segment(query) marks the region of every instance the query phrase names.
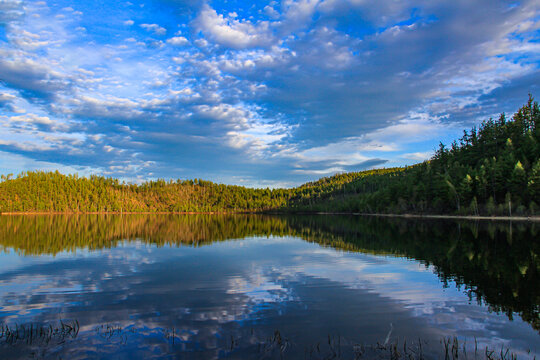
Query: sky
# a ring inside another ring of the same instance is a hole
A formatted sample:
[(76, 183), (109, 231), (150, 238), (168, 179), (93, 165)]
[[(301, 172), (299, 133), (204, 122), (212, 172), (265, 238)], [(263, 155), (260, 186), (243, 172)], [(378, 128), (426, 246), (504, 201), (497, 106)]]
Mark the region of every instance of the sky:
[(540, 2), (536, 1), (357, 0), (211, 1), (180, 0), (126, 1), (36, 1), (0, 0), (0, 173), (5, 174), (31, 170), (58, 170), (63, 173), (94, 174), (116, 177), (132, 183), (154, 179), (201, 178), (221, 183), (260, 187), (289, 187), (341, 172), (414, 164), (429, 158), (441, 142), (449, 144), (469, 128), (503, 112), (510, 115), (527, 101), (529, 93), (540, 98)]

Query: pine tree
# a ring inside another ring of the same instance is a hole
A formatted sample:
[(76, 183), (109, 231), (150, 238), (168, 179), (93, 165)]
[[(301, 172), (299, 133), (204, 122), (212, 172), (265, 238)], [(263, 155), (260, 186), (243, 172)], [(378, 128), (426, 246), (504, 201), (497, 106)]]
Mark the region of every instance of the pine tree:
[(537, 203), (537, 204), (540, 203), (540, 160), (539, 158), (534, 165), (527, 185), (529, 192), (531, 196), (531, 200)]

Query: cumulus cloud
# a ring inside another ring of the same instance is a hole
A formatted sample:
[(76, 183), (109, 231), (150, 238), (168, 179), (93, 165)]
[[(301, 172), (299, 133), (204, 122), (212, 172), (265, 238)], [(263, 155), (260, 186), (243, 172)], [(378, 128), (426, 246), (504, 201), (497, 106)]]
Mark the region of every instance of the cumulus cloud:
[(273, 40), (271, 32), (269, 27), (269, 23), (265, 21), (261, 21), (255, 24), (248, 20), (239, 20), (234, 17), (220, 15), (213, 9), (206, 4), (201, 11), (196, 21), (197, 27), (204, 33), (208, 35), (211, 39), (219, 44), (233, 48), (239, 49), (243, 48), (263, 46), (270, 44)]
[(161, 36), (166, 34), (167, 30), (163, 27), (162, 27), (157, 24), (141, 24), (140, 26), (144, 29), (148, 31), (148, 32), (152, 32), (153, 34)]
[(172, 45), (175, 46), (183, 46), (189, 44), (189, 42), (185, 37), (179, 36), (175, 36), (177, 37), (174, 37), (167, 39), (167, 43)]
[(49, 117), (45, 116), (40, 116), (33, 114), (25, 114), (27, 115), (14, 116), (9, 118), (9, 121), (15, 123), (28, 123), (32, 124), (51, 125), (54, 123)]
[(4, 107), (10, 105), (16, 98), (17, 97), (13, 95), (8, 93), (0, 93), (0, 107)]

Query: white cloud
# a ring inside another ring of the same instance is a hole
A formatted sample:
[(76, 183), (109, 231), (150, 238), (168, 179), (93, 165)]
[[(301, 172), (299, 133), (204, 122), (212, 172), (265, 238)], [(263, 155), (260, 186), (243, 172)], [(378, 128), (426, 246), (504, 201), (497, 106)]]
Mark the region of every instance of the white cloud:
[(206, 4), (201, 11), (196, 21), (198, 28), (209, 36), (213, 40), (219, 44), (233, 48), (239, 49), (244, 48), (262, 46), (267, 46), (273, 41), (268, 22), (263, 21), (253, 24), (247, 20), (242, 21), (231, 17), (225, 17), (219, 14)]
[(381, 144), (405, 144), (424, 141), (429, 139), (438, 138), (451, 128), (461, 126), (458, 124), (441, 122), (441, 119), (433, 116), (428, 113), (419, 113), (413, 112), (405, 118), (394, 124), (377, 130), (364, 136), (364, 140), (372, 141)]
[(25, 30), (20, 30), (22, 31), (12, 32), (10, 37), (14, 44), (18, 45), (17, 46), (26, 50), (34, 50), (40, 47), (42, 47), (53, 44), (49, 41), (42, 41), (40, 35), (29, 32)]
[(412, 160), (416, 162), (422, 162), (429, 159), (434, 155), (434, 151), (425, 151), (427, 152), (422, 152), (406, 153), (402, 155), (403, 158)]
[(245, 130), (241, 131), (231, 131), (226, 134), (225, 140), (229, 146), (238, 149), (245, 149), (247, 155), (253, 158), (267, 157), (271, 156), (273, 145), (277, 143), (290, 134), (290, 128), (286, 125), (278, 123), (271, 123), (265, 122), (260, 119), (252, 119)]
[(163, 27), (160, 26), (156, 24), (141, 24), (140, 26), (146, 30), (155, 34), (156, 35), (161, 36), (166, 34), (167, 30)]
[(272, 6), (268, 5), (264, 7), (264, 13), (268, 16), (273, 19), (278, 19), (280, 15), (278, 11), (275, 10)]
[(10, 117), (9, 120), (11, 122), (15, 122), (15, 123), (19, 122), (24, 123), (38, 124), (45, 125), (51, 125), (55, 122), (48, 117), (46, 116), (40, 116), (33, 114), (24, 114), (26, 115), (14, 116)]
[(4, 93), (0, 93), (0, 104), (4, 102), (8, 102), (12, 101), (16, 99), (16, 96), (12, 95), (13, 94)]
[(237, 130), (247, 129), (250, 116), (252, 115), (249, 111), (241, 107), (237, 107), (227, 104), (219, 104), (214, 106), (202, 105), (196, 107), (198, 114), (203, 117), (219, 121), (232, 129)]
[[(264, 50), (260, 49), (256, 50), (250, 49), (239, 51), (221, 56), (213, 62), (223, 71), (238, 74), (244, 74), (256, 71), (261, 71), (267, 69), (274, 69), (285, 66), (293, 56), (289, 50), (275, 46), (273, 46), (269, 49)], [(264, 84), (256, 84), (260, 86)]]
[(125, 25), (130, 26), (134, 24), (134, 21), (130, 19), (131, 20), (127, 20), (122, 23)]
[(284, 1), (285, 11), (285, 18), (289, 21), (294, 23), (298, 25), (306, 23), (309, 18), (315, 13), (316, 9), (320, 2), (320, 0), (300, 0), (294, 1), (288, 0), (290, 1)]
[(183, 46), (189, 44), (189, 41), (184, 37), (180, 36), (176, 36), (176, 37), (169, 38), (166, 42), (171, 45), (176, 46)]

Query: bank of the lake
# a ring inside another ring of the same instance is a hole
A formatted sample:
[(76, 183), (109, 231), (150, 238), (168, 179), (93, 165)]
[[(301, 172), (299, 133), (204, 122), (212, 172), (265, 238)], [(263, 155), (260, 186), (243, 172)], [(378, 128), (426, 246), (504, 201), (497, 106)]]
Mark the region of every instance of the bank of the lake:
[(0, 216), (12, 216), (25, 215), (29, 216), (46, 215), (136, 215), (194, 215), (221, 215), (244, 214), (290, 215), (345, 215), (360, 216), (383, 217), (415, 218), (424, 219), (438, 219), (471, 220), (506, 221), (529, 221), (536, 222), (540, 221), (540, 216), (497, 216), (463, 215), (446, 215), (424, 214), (391, 214), (377, 213), (373, 214), (367, 213), (345, 212), (313, 212), (291, 211), (223, 211), (201, 212), (120, 212), (116, 211), (112, 212), (79, 212), (67, 211), (65, 212), (0, 212)]

